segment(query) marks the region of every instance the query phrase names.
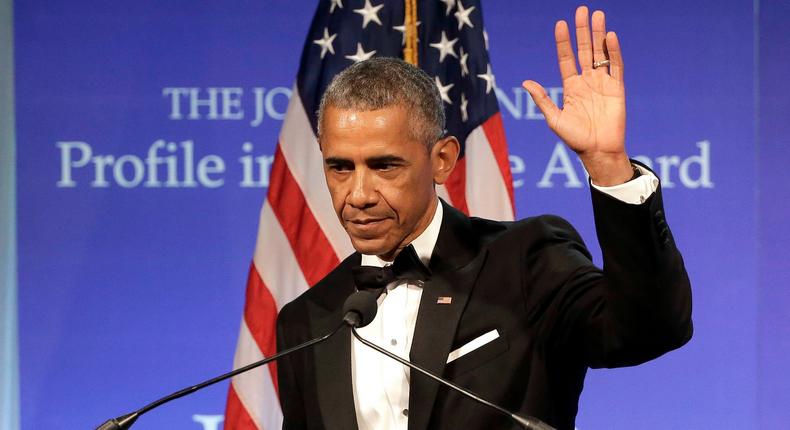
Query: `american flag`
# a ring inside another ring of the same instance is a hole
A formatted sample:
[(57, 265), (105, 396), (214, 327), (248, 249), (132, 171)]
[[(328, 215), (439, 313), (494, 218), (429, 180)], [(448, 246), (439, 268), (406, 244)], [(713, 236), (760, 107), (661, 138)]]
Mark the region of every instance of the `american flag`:
[[(461, 158), (447, 185), (437, 187), (440, 197), (467, 214), (501, 220), (513, 220), (513, 192), (506, 141), (495, 93), (495, 81), (488, 55), (488, 39), (484, 29), (479, 0), (320, 0), (302, 54), (296, 84), (281, 131), (272, 169), (268, 196), (261, 209), (256, 247), (247, 282), (246, 301), (234, 362), (235, 369), (275, 353), (275, 321), (280, 308), (319, 281), (353, 250), (333, 210), (323, 175), (323, 163), (316, 139), (316, 112), (323, 92), (335, 75), (353, 63), (375, 56), (404, 57), (407, 7), (416, 7), (417, 64), (434, 79), (444, 101), (447, 117), (447, 132), (458, 137), (462, 145)], [(280, 429), (282, 420), (277, 394), (276, 365), (272, 364), (232, 378), (226, 406), (225, 429)]]

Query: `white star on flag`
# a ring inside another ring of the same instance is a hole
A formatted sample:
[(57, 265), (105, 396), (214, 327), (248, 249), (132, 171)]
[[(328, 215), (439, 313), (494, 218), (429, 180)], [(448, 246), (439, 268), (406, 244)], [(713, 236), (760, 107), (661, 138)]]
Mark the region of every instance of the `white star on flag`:
[(463, 93), (461, 95), (461, 103), (460, 105), (462, 117), (462, 121), (465, 122), (468, 120), (468, 113), (467, 109), (468, 101)]
[(482, 74), (478, 74), (477, 77), (486, 81), (486, 94), (490, 93), (490, 92), (495, 86), (495, 78), (492, 73), (490, 64), (488, 64), (486, 73)]
[(449, 104), (453, 104), (448, 94), (450, 89), (455, 85), (451, 83), (445, 86), (441, 82), (438, 76), (435, 76), (435, 82), (438, 89), (440, 93), (442, 100)]
[(333, 54), (335, 53), (332, 44), (334, 39), (336, 38), (337, 34), (334, 34), (330, 36), (328, 32), (328, 28), (325, 28), (323, 38), (321, 39), (314, 40), (313, 43), (319, 45), (321, 48), (321, 52), (320, 57), (323, 59), (327, 51)]
[(330, 13), (330, 14), (334, 12), (336, 6), (337, 7), (340, 9), (344, 9), (343, 8), (342, 0), (331, 0)]
[(455, 5), (455, 1), (457, 0), (439, 0), (446, 4), (446, 16), (449, 16), (450, 12)]
[[(405, 45), (406, 29), (406, 24), (404, 21), (404, 24), (400, 26), (393, 26), (393, 29), (402, 33), (402, 45)], [(421, 23), (421, 21), (417, 21), (416, 26), (418, 28)], [(417, 38), (418, 43), (419, 42), (419, 38)]]
[(361, 43), (357, 43), (357, 49), (355, 55), (349, 55), (345, 56), (346, 58), (354, 61), (355, 63), (366, 60), (374, 56), (376, 52), (376, 49), (366, 53), (363, 49)]
[(458, 9), (454, 15), (458, 21), (458, 29), (461, 30), (464, 25), (468, 25), (470, 28), (474, 28), (469, 16), (475, 8), (474, 6), (467, 9), (464, 9), (462, 2), (459, 0), (457, 5)]
[(467, 63), (468, 57), (469, 54), (464, 52), (463, 47), (460, 47), (460, 58), (459, 60), (461, 69), (461, 73), (462, 77), (465, 76), (469, 75), (469, 71)]
[(458, 58), (458, 57), (454, 50), (454, 45), (459, 40), (457, 39), (448, 40), (444, 31), (442, 31), (441, 38), (440, 42), (430, 44), (430, 46), (435, 48), (439, 50), (440, 56), (440, 64), (448, 54), (454, 57)]
[(488, 31), (483, 30), (483, 34), (484, 42), (486, 50), (490, 49), (489, 48), (489, 38), (487, 32)]
[(371, 6), (370, 0), (366, 0), (363, 8), (359, 9), (355, 9), (354, 12), (362, 15), (363, 19), (363, 30), (372, 20), (378, 24), (383, 25), (378, 16), (378, 11), (385, 5)]

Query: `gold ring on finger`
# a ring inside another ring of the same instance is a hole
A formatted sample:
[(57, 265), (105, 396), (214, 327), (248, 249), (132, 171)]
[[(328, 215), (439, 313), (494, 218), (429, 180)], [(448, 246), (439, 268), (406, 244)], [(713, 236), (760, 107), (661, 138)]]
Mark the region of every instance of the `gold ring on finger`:
[(593, 68), (595, 69), (604, 66), (609, 66), (610, 64), (610, 60), (606, 59), (605, 60), (593, 62)]

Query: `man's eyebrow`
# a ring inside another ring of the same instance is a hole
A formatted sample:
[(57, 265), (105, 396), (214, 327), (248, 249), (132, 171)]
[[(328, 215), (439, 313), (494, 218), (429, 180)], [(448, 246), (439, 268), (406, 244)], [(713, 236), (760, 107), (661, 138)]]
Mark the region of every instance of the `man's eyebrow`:
[[(394, 155), (383, 155), (368, 158), (364, 161), (368, 164), (401, 164), (407, 162), (404, 158)], [(327, 157), (324, 159), (324, 163), (329, 165), (344, 164), (353, 163), (353, 161), (349, 159), (340, 157)]]
[(381, 156), (373, 157), (366, 159), (366, 163), (371, 164), (401, 164), (407, 162), (404, 158), (394, 155), (385, 155)]
[(330, 165), (334, 164), (351, 163), (351, 160), (343, 158), (337, 157), (328, 157), (324, 159), (325, 164), (330, 164)]

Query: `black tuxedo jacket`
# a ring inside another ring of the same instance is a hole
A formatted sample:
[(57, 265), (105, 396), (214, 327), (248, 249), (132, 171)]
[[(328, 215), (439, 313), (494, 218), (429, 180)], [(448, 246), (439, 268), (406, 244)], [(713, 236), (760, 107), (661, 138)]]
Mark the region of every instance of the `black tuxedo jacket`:
[[(603, 251), (603, 271), (595, 266), (581, 238), (569, 223), (557, 216), (541, 216), (510, 223), (467, 217), (445, 203), (442, 224), (430, 265), (433, 275), (424, 285), (410, 356), (411, 360), (503, 407), (537, 417), (559, 429), (573, 429), (577, 406), (587, 368), (627, 366), (650, 360), (689, 341), (692, 332), (690, 285), (683, 263), (664, 218), (660, 188), (642, 205), (630, 205), (592, 189), (597, 234)], [(344, 328), (327, 342), (287, 357), (278, 363), (279, 392), (284, 416), (284, 429), (357, 429), (351, 378), (351, 334)], [(283, 308), (278, 319), (277, 343), (280, 350), (328, 333), (340, 323), (342, 302), (355, 290), (350, 268), (360, 264), (360, 254), (354, 253), (314, 287)], [(443, 387), (416, 372), (410, 372), (409, 429), (511, 429), (509, 420), (489, 409)], [(498, 338), (446, 365), (448, 353), (494, 328), (500, 332)], [(437, 304), (437, 297), (452, 297), (452, 304)]]

